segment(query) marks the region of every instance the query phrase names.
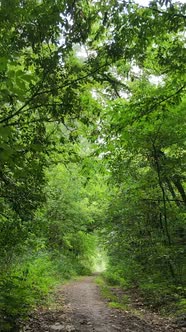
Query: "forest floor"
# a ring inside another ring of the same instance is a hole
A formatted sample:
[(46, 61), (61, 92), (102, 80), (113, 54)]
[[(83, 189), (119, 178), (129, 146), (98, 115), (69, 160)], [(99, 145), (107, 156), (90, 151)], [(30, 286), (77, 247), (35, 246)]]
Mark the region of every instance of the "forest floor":
[(99, 287), (95, 281), (95, 276), (90, 277), (84, 277), (59, 287), (57, 290), (54, 303), (48, 308), (40, 308), (31, 315), (28, 323), (24, 330), (26, 332), (109, 332), (114, 332), (118, 331), (125, 332), (173, 332), (186, 331), (184, 327), (180, 328), (172, 323), (170, 319), (161, 318), (154, 314), (145, 311), (141, 317), (134, 311), (134, 312), (122, 309), (109, 308), (107, 301), (102, 298)]

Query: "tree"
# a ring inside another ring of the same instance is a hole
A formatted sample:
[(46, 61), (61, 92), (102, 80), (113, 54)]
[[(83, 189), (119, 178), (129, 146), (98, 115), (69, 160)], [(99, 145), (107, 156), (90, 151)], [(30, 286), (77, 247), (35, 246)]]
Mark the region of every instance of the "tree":
[[(14, 257), (20, 258), (20, 254), (29, 248), (38, 251), (43, 248), (53, 253), (59, 250), (85, 258), (94, 230), (102, 229), (101, 234), (105, 236), (112, 266), (118, 266), (119, 273), (132, 283), (138, 282), (138, 287), (162, 290), (160, 279), (166, 283), (166, 292), (177, 292), (182, 285), (183, 215), (186, 198), (184, 183), (184, 132), (183, 121), (185, 105), (185, 63), (184, 54), (185, 4), (168, 1), (151, 1), (147, 7), (141, 6), (132, 1), (98, 1), (94, 2), (55, 0), (32, 1), (10, 0), (0, 2), (1, 31), (0, 36), (0, 103), (1, 107), (0, 122), (0, 161), (1, 253), (1, 269), (7, 282), (14, 286), (14, 280), (11, 275)], [(108, 187), (110, 192), (110, 207), (106, 215), (108, 200), (107, 193)], [(78, 51), (86, 50), (86, 57), (78, 56)], [(104, 162), (106, 175), (101, 176), (99, 167), (103, 169)], [(111, 185), (107, 187), (105, 182), (109, 175)], [(143, 281), (148, 279), (149, 283), (147, 288)], [(60, 163), (64, 166), (53, 166)]]
[[(115, 25), (118, 29), (113, 30), (114, 39), (113, 46), (117, 45), (115, 56), (115, 66), (104, 81), (105, 90), (108, 85), (113, 92), (107, 100), (100, 135), (105, 158), (111, 167), (113, 181), (118, 189), (111, 203), (106, 226), (108, 233), (108, 249), (112, 270), (118, 271), (118, 276), (126, 278), (127, 283), (134, 283), (146, 291), (146, 296), (154, 296), (154, 303), (160, 304), (173, 289), (181, 289), (183, 285), (183, 234), (185, 198), (184, 177), (184, 130), (185, 80), (183, 72), (185, 64), (178, 54), (183, 52), (184, 5), (168, 5), (167, 9), (161, 9), (158, 4), (153, 3), (147, 8), (143, 8), (130, 6), (126, 12), (115, 15)], [(133, 26), (134, 36), (128, 34)], [(126, 43), (127, 36), (130, 36), (130, 41)], [(143, 39), (138, 38), (143, 31)], [(174, 23), (175, 16), (180, 18)], [(121, 38), (125, 30), (125, 39)], [(159, 35), (159, 26), (161, 31)]]

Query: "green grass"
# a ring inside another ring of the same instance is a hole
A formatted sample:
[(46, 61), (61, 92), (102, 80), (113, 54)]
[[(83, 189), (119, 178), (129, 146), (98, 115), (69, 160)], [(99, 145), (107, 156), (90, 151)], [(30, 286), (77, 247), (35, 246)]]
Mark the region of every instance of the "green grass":
[(101, 294), (105, 300), (106, 299), (109, 303), (109, 307), (125, 310), (128, 310), (129, 308), (129, 299), (127, 295), (123, 295), (122, 298), (123, 299), (119, 299), (117, 295), (113, 293), (113, 286), (109, 286), (106, 281), (103, 277), (100, 276), (95, 279), (95, 280), (97, 284), (98, 284), (100, 288)]
[(110, 302), (109, 305), (109, 307), (117, 309), (126, 310), (128, 310), (128, 305), (125, 305), (118, 302)]

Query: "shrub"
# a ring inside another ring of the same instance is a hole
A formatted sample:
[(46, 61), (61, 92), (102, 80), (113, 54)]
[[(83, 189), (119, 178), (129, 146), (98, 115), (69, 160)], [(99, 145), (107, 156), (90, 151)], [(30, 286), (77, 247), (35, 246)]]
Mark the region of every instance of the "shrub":
[(2, 273), (0, 280), (0, 331), (17, 331), (20, 323), (20, 320), (24, 320), (27, 316), (28, 312), (44, 300), (46, 296), (49, 292), (52, 286), (56, 285), (57, 279), (54, 275), (53, 270), (53, 266), (52, 262), (47, 254), (40, 253), (37, 257), (27, 257), (27, 262), (23, 261), (16, 264), (10, 268), (6, 272)]
[(119, 285), (123, 287), (127, 287), (128, 285), (127, 281), (123, 278), (123, 275), (121, 270), (115, 269), (117, 270), (110, 269), (107, 271), (103, 273), (105, 274), (103, 274), (105, 278), (109, 284), (115, 286), (115, 285)]

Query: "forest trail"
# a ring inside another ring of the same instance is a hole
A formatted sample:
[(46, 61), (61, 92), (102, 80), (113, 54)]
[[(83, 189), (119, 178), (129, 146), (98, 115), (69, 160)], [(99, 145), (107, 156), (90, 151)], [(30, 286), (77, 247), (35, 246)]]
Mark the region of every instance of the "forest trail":
[(56, 332), (54, 331), (63, 332), (114, 332), (118, 331), (125, 332), (163, 332), (184, 331), (181, 329), (175, 328), (171, 325), (165, 324), (161, 321), (154, 322), (144, 318), (141, 318), (127, 311), (109, 308), (106, 302), (101, 297), (99, 287), (96, 285), (94, 276), (90, 277), (84, 277), (78, 280), (69, 282), (68, 284), (64, 285), (58, 290), (56, 302), (57, 304), (55, 308), (50, 308), (47, 312), (42, 310), (36, 314), (36, 316), (31, 318), (29, 323), (24, 331), (35, 332)]
[(108, 308), (101, 298), (99, 292), (98, 286), (94, 282), (94, 277), (86, 277), (79, 281), (72, 283), (65, 287), (64, 292), (65, 297), (67, 305), (69, 308), (71, 318), (74, 325), (75, 331), (90, 332), (94, 331), (98, 332), (102, 332), (121, 331), (120, 326), (117, 321), (117, 317), (112, 314), (112, 310)]

